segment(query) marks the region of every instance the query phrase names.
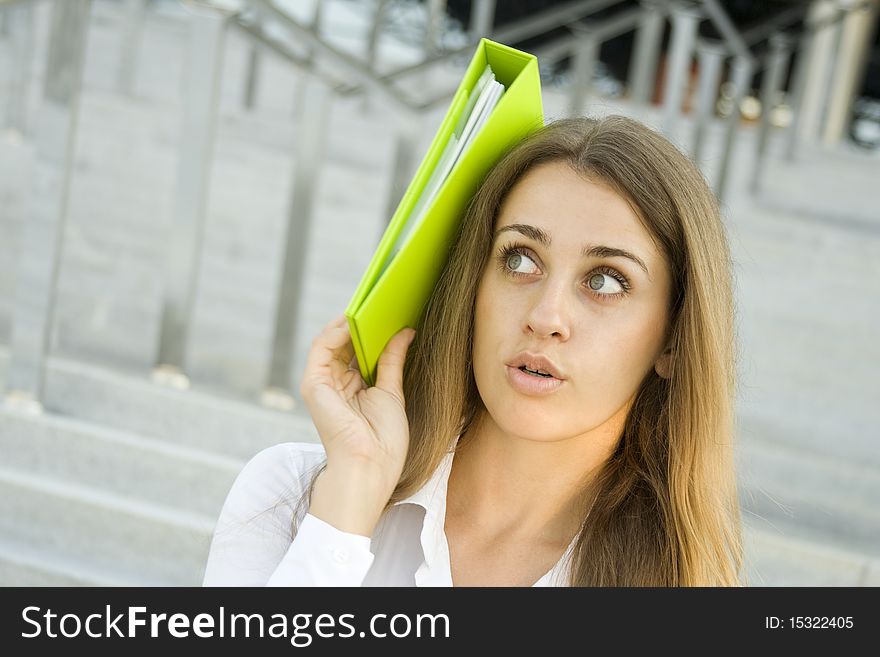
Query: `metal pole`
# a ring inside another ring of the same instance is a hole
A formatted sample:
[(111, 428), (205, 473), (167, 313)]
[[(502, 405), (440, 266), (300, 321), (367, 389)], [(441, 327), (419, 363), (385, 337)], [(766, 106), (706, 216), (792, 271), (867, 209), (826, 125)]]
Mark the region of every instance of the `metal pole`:
[(379, 0), (375, 12), (368, 36), (366, 48), (366, 61), (367, 65), (371, 70), (375, 69), (379, 40), (382, 25), (388, 4), (388, 0)]
[(720, 34), (722, 38), (729, 46), (735, 56), (742, 57), (751, 57), (751, 53), (747, 44), (734, 23), (726, 13), (719, 0), (699, 0), (702, 7), (705, 12), (705, 16), (710, 20), (715, 28)]
[(392, 170), (391, 183), (385, 215), (387, 221), (390, 221), (408, 186), (416, 166), (416, 147), (418, 143), (418, 136), (415, 126), (416, 118), (407, 116), (403, 120), (395, 141)]
[(697, 49), (699, 68), (699, 84), (694, 133), (692, 147), (692, 159), (699, 164), (701, 160), (707, 124), (715, 114), (715, 108), (723, 64), (726, 54), (726, 49), (722, 44), (699, 42)]
[(649, 104), (652, 100), (665, 17), (660, 5), (651, 1), (642, 1), (642, 6), (644, 10), (636, 35), (634, 50), (629, 72), (631, 95), (633, 102), (645, 105)]
[(471, 5), (471, 15), (469, 31), (473, 39), (477, 39), (491, 35), (492, 32), (496, 8), (496, 0), (475, 0)]
[(122, 39), (119, 66), (117, 72), (117, 88), (119, 93), (130, 96), (133, 92), (136, 66), (143, 27), (147, 0), (126, 0), (124, 11), (122, 27), (120, 33)]
[(41, 412), (46, 360), (49, 351), (68, 202), (68, 197), (75, 150), (77, 118), (91, 0), (69, 0), (52, 6), (47, 73), (43, 90), (43, 100), (37, 113), (32, 191), (27, 218), (23, 228), (15, 288), (9, 364), (6, 377), (7, 403), (35, 412)]
[(6, 104), (6, 113), (5, 122), (8, 127), (22, 135), (27, 133), (27, 101), (31, 67), (34, 51), (34, 13), (32, 4), (27, 3), (8, 7), (5, 12), (11, 36), (10, 50), (11, 70), (9, 86), (9, 93)]
[[(388, 6), (388, 0), (379, 0), (375, 12), (368, 36), (365, 55), (365, 60), (366, 64), (371, 71), (375, 71), (378, 54), (378, 50), (381, 33), (381, 29), (384, 19), (385, 12)], [(371, 105), (371, 98), (369, 94), (365, 94), (361, 104), (363, 112), (369, 112)]]
[(761, 119), (758, 136), (756, 158), (755, 165), (752, 170), (752, 177), (750, 183), (750, 192), (754, 194), (758, 193), (764, 169), (770, 127), (770, 117), (779, 92), (783, 84), (790, 53), (791, 44), (789, 39), (780, 33), (770, 37), (770, 48), (768, 65), (765, 70), (762, 83), (761, 98)]
[[(306, 93), (310, 86), (308, 74), (301, 74), (297, 79), (295, 88), (294, 107), (294, 116), (301, 122), (305, 111), (306, 97)], [(324, 0), (317, 0), (315, 4), (311, 22), (309, 26), (316, 36), (320, 36), (323, 13), (323, 6)], [(311, 69), (316, 53), (315, 48), (306, 48), (305, 62)]]
[(301, 296), (310, 230), (313, 219), (319, 173), (324, 155), (331, 100), (331, 92), (320, 80), (312, 78), (306, 91), (304, 116), (298, 133), (297, 152), (294, 177), (278, 298), (270, 369), (267, 386), (270, 391), (289, 395), (292, 387), (291, 378), (301, 306)]
[(252, 45), (248, 52), (248, 57), (243, 104), (245, 108), (251, 110), (254, 108), (258, 82), (259, 78), (259, 64), (260, 54), (258, 45)]
[[(808, 69), (799, 109), (798, 139), (812, 141), (818, 138), (831, 88), (832, 65), (837, 46), (839, 31), (839, 21), (826, 23), (815, 31), (811, 40), (810, 55), (809, 59), (805, 64)], [(810, 8), (809, 17), (811, 23), (818, 23), (837, 17), (839, 13), (836, 3), (831, 0), (815, 0)]]
[(179, 387), (185, 387), (189, 384), (184, 374), (186, 342), (194, 303), (208, 194), (209, 180), (219, 103), (226, 21), (225, 16), (206, 10), (192, 12), (187, 74), (183, 103), (183, 112), (179, 143), (177, 182), (173, 225), (167, 248), (160, 334), (156, 369), (154, 373), (156, 380)]
[(575, 48), (573, 67), (573, 80), (569, 98), (568, 116), (573, 117), (580, 115), (583, 110), (586, 100), (590, 95), (601, 43), (597, 33), (584, 29)]
[(663, 96), (664, 100), (664, 107), (662, 123), (664, 133), (672, 138), (682, 108), (682, 104), (689, 75), (698, 26), (702, 16), (695, 5), (687, 4), (678, 6), (673, 9), (673, 20), (671, 54), (667, 59), (666, 76)]
[(795, 63), (795, 68), (789, 98), (789, 103), (791, 110), (791, 120), (786, 132), (785, 159), (790, 162), (794, 162), (796, 155), (796, 147), (799, 139), (803, 114), (802, 106), (807, 80), (810, 73), (810, 62), (813, 56), (813, 43), (814, 35), (812, 31), (807, 30), (802, 35)]
[(717, 177), (715, 188), (715, 194), (720, 203), (725, 196), (729, 179), (730, 162), (733, 154), (733, 146), (735, 142), (735, 135), (739, 125), (741, 113), (741, 106), (743, 99), (750, 88), (752, 76), (753, 64), (751, 57), (738, 56), (734, 59), (731, 82), (734, 88), (731, 101), (732, 108), (725, 127), (725, 135), (722, 150), (721, 162)]
[(441, 50), (442, 34), (446, 12), (447, 0), (428, 0), (425, 44), (426, 54), (431, 55)]
[[(447, 0), (428, 0), (427, 5), (426, 27), (424, 47), (424, 60), (428, 60), (442, 51), (443, 35), (445, 24), (447, 5)], [(433, 67), (423, 72), (422, 79), (423, 88), (430, 89), (436, 88), (436, 81), (437, 71)]]
[(863, 78), (870, 51), (870, 46), (877, 17), (878, 4), (876, 0), (870, 4), (856, 9), (849, 8), (840, 27), (840, 45), (835, 59), (833, 79), (823, 134), (824, 145), (832, 146), (838, 143), (845, 134), (852, 112), (853, 104)]

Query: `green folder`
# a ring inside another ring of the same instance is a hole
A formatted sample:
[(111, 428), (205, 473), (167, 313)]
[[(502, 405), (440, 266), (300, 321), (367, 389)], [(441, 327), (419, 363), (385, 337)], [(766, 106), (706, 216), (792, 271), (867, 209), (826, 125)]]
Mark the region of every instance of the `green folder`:
[[(487, 173), (507, 150), (544, 124), (538, 63), (536, 56), (482, 38), (429, 149), (394, 214), (345, 312), (362, 376), (369, 385), (375, 385), (378, 359), (391, 337), (405, 327), (417, 327), (420, 317), (447, 260), (452, 241), (469, 202)], [(468, 100), (488, 64), (504, 89), (499, 101), (473, 141), (461, 155), (415, 227), (406, 232), (408, 221), (446, 146), (460, 122)], [(408, 232), (401, 245), (397, 239)]]

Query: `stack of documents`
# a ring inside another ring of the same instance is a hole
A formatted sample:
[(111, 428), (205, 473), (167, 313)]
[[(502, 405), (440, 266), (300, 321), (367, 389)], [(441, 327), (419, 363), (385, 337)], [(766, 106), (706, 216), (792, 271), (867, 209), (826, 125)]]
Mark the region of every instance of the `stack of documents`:
[(544, 125), (538, 64), (535, 56), (483, 38), (426, 155), (392, 218), (346, 311), (355, 351), (362, 375), (369, 385), (374, 385), (378, 359), (389, 339), (406, 326), (417, 328), (425, 305), (445, 265), (451, 244), (469, 201), (488, 172), (507, 150), (528, 135)]
[(498, 102), (504, 90), (504, 86), (496, 80), (490, 66), (487, 66), (475, 88), (470, 94), (464, 110), (453, 133), (450, 137), (442, 154), (416, 204), (396, 241), (390, 257), (385, 264), (385, 268), (402, 246), (406, 239), (421, 220), (461, 155), (474, 140)]

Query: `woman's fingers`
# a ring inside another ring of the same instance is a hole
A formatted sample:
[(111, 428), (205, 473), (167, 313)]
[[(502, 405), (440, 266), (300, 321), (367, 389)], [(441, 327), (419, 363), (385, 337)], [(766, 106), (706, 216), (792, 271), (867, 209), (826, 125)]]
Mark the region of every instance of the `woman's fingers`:
[(341, 313), (328, 323), (327, 327), (339, 327), (347, 325), (347, 319), (344, 313)]
[(343, 315), (341, 321), (334, 320), (323, 328), (322, 332), (313, 340), (310, 356), (313, 352), (319, 363), (325, 364), (334, 359), (340, 359), (346, 368), (354, 355), (354, 351), (351, 341), (350, 331), (346, 319)]
[[(342, 314), (330, 321), (315, 339), (309, 352), (300, 393), (305, 397), (310, 393), (308, 389), (316, 384), (328, 384), (350, 396), (365, 386), (359, 372), (356, 357), (352, 343), (347, 318)], [(383, 351), (378, 363), (377, 387), (393, 394), (402, 401), (403, 397), (402, 385), (403, 371), (407, 350), (415, 335), (415, 330), (406, 327), (393, 336)]]
[(379, 359), (376, 386), (394, 395), (403, 403), (403, 392), (402, 387), (403, 371), (407, 350), (415, 336), (415, 330), (411, 328), (405, 328), (393, 336), (386, 346)]
[(350, 363), (355, 356), (347, 321), (344, 315), (339, 315), (326, 325), (318, 336), (314, 340), (307, 356), (306, 365), (301, 386), (301, 393), (304, 398), (309, 395), (309, 389), (317, 383), (327, 384), (335, 388), (346, 385), (340, 380), (346, 376)]
[(356, 364), (354, 368), (350, 368), (343, 374), (341, 379), (342, 383), (341, 391), (346, 399), (351, 399), (361, 390), (366, 389), (366, 384), (359, 371)]

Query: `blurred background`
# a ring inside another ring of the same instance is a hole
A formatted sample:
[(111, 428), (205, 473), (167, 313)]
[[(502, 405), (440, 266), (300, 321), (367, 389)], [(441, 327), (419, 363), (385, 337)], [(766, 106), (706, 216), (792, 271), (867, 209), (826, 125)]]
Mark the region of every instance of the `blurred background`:
[(0, 0), (0, 585), (199, 585), (216, 517), (236, 473), (259, 449), (279, 442), (317, 439), (296, 390), (311, 337), (346, 306), (482, 35), (539, 55), (546, 117), (626, 113), (662, 131), (696, 161), (720, 200), (734, 258), (739, 346), (737, 448), (750, 584), (880, 586), (880, 52), (877, 0), (706, 0), (698, 2), (595, 0), (205, 0)]

